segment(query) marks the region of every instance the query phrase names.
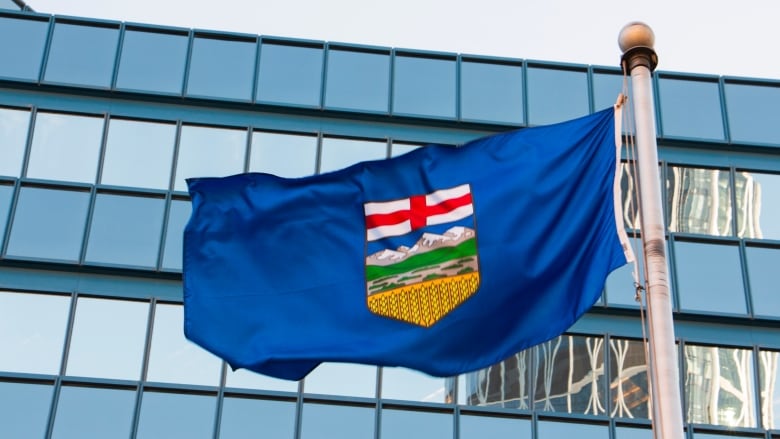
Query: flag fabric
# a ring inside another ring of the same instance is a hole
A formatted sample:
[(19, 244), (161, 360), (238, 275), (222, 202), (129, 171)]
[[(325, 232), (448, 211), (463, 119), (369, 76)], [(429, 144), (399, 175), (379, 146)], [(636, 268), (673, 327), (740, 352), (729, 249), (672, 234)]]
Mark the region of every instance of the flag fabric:
[(561, 124), (521, 129), (475, 140), (460, 147), (429, 145), (392, 159), (363, 162), (338, 171), (295, 180), (258, 173), (188, 180), (193, 210), (184, 235), (183, 287), (186, 337), (227, 361), (228, 365), (290, 380), (301, 379), (322, 362), (348, 362), (412, 368), (436, 376), (452, 376), (489, 366), (517, 352), (560, 335), (598, 300), (608, 274), (631, 258), (615, 201), (620, 130), (612, 108)]

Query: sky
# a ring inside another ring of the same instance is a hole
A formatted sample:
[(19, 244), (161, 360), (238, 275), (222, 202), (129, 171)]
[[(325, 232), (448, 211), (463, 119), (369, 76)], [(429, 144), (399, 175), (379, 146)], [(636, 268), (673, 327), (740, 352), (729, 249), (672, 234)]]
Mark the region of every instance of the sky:
[(780, 79), (779, 32), (780, 2), (773, 0), (598, 0), (594, 1), (564, 0), (226, 0), (25, 0), (37, 12), (193, 28), (402, 48), (618, 67), (621, 54), (617, 44), (618, 35), (623, 26), (635, 20), (647, 23), (654, 31), (660, 71), (665, 71), (762, 78)]

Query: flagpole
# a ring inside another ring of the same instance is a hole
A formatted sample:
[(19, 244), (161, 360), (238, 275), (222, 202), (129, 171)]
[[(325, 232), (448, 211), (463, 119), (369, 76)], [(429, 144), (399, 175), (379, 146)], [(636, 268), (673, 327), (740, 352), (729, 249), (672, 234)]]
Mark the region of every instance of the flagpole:
[(631, 22), (621, 30), (618, 41), (623, 54), (622, 60), (631, 74), (633, 93), (632, 99), (636, 125), (637, 161), (639, 175), (641, 232), (644, 252), (646, 256), (646, 267), (651, 383), (653, 394), (653, 430), (655, 438), (680, 439), (684, 437), (679, 379), (679, 370), (676, 353), (671, 298), (668, 282), (663, 214), (661, 199), (651, 75), (657, 64), (657, 56), (653, 48), (654, 36), (652, 29), (643, 22)]

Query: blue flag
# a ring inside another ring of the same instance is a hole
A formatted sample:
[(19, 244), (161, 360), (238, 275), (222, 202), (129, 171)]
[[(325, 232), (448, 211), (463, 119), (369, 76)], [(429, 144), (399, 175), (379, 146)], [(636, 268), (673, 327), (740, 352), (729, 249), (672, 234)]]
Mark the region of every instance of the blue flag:
[(339, 171), (297, 179), (287, 179), (260, 173), (188, 180), (193, 209), (184, 237), (184, 331), (189, 339), (229, 362), (229, 366), (298, 381), (323, 361), (348, 362), (413, 368), (435, 376), (451, 376), (489, 366), (519, 351), (562, 334), (597, 301), (609, 272), (626, 263), (623, 228), (616, 223), (615, 194), (617, 144), (614, 111), (609, 109), (573, 121), (518, 130), (479, 139), (458, 147), (430, 145), (393, 159), (363, 162)]

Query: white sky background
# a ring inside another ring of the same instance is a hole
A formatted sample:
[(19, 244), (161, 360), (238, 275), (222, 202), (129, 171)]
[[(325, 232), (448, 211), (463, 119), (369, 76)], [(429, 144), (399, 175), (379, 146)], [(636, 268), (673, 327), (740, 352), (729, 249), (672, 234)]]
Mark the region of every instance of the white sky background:
[(594, 1), (560, 0), (211, 0), (25, 0), (38, 12), (133, 22), (382, 46), (607, 66), (618, 66), (621, 53), (617, 45), (618, 32), (628, 22), (639, 20), (648, 24), (654, 29), (660, 70), (780, 79), (780, 1), (772, 0), (598, 0)]

